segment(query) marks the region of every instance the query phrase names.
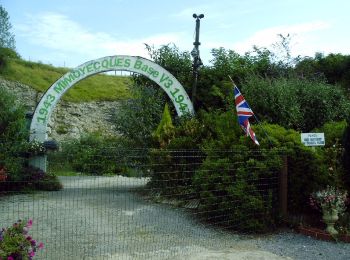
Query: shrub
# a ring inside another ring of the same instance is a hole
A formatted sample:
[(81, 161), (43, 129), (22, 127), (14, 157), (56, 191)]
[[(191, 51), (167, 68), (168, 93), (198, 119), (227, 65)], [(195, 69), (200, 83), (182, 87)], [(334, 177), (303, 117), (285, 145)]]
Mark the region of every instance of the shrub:
[[(57, 168), (61, 169), (64, 168), (87, 174), (99, 175), (110, 174), (126, 174), (126, 168), (133, 165), (133, 161), (137, 156), (133, 153), (143, 153), (143, 150), (136, 150), (132, 149), (128, 140), (120, 137), (109, 137), (103, 136), (98, 133), (89, 133), (76, 140), (73, 140), (62, 143), (61, 151), (50, 154), (51, 167), (54, 172)], [(63, 161), (66, 165), (61, 165)]]
[[(165, 125), (165, 120), (162, 119), (163, 123), (160, 123), (154, 136), (161, 149), (151, 149), (150, 156), (152, 173), (149, 185), (158, 190), (162, 194), (168, 196), (175, 196), (178, 198), (186, 199), (193, 196), (192, 178), (194, 174), (195, 169), (199, 167), (203, 159), (203, 154), (199, 149), (199, 140), (201, 140), (204, 129), (198, 118), (193, 117), (191, 118), (179, 118), (175, 127), (171, 124)], [(171, 115), (166, 115), (167, 117)]]
[(15, 181), (10, 178), (5, 182), (0, 182), (0, 190), (7, 192), (12, 191), (16, 192), (31, 191), (37, 190), (52, 191), (56, 191), (62, 189), (63, 187), (58, 178), (50, 173), (46, 173), (40, 169), (36, 167), (32, 166), (25, 166), (21, 171), (20, 176), (20, 180), (15, 180)]
[(35, 188), (39, 190), (48, 191), (57, 191), (62, 189), (63, 187), (63, 186), (56, 175), (50, 173), (46, 173), (44, 177), (39, 181), (35, 183)]
[[(281, 156), (288, 156), (288, 205), (291, 212), (306, 212), (310, 209), (306, 203), (311, 193), (327, 185), (335, 184), (336, 177), (328, 173), (328, 162), (324, 161), (324, 155), (322, 149), (312, 149), (301, 144), (300, 133), (293, 130), (288, 130), (280, 126), (265, 123), (259, 126), (251, 123), (261, 146), (256, 146), (250, 138), (245, 137), (235, 120), (235, 112), (204, 113), (202, 119), (207, 131), (203, 140), (201, 146), (206, 155), (206, 160), (196, 173), (194, 186), (198, 189), (202, 203), (201, 207), (206, 208), (209, 213), (217, 214), (213, 207), (220, 209), (219, 205), (225, 205), (226, 198), (233, 199), (231, 190), (236, 194), (246, 186), (247, 195), (241, 193), (241, 201), (237, 200), (238, 206), (227, 206), (226, 210), (232, 215), (237, 216), (247, 214), (244, 210), (261, 212), (250, 221), (257, 221), (265, 224), (258, 226), (243, 218), (240, 226), (247, 230), (254, 226), (254, 230), (263, 230), (272, 225), (276, 218), (272, 217), (270, 222), (270, 216), (275, 216), (274, 211), (275, 206), (269, 198), (271, 193), (273, 199), (278, 197), (269, 183), (274, 183), (273, 179), (277, 177), (281, 167)], [(268, 188), (259, 192), (259, 180)], [(246, 202), (253, 208), (239, 207)], [(231, 154), (219, 151), (233, 151)]]
[[(174, 197), (183, 200), (194, 198), (200, 199), (199, 212), (206, 212), (201, 217), (213, 222), (236, 227), (243, 231), (262, 231), (274, 225), (273, 211), (276, 206), (272, 199), (277, 189), (267, 182), (279, 172), (280, 159), (278, 154), (258, 154), (258, 156), (250, 156), (257, 152), (254, 148), (252, 153), (248, 150), (255, 145), (242, 135), (242, 131), (236, 122), (234, 111), (206, 113), (202, 111), (198, 113), (198, 117), (180, 121), (175, 128), (175, 133), (162, 148), (151, 152), (153, 174), (150, 184), (163, 195)], [(266, 188), (261, 189), (259, 185)]]
[(0, 74), (2, 74), (6, 69), (8, 65), (9, 59), (19, 59), (20, 57), (16, 51), (10, 48), (8, 48), (0, 47)]
[(305, 202), (308, 201), (309, 195), (313, 192), (319, 190), (328, 185), (335, 185), (337, 181), (337, 177), (328, 171), (328, 161), (325, 161), (324, 152), (323, 148), (312, 149), (314, 148), (304, 146), (301, 142), (300, 133), (290, 129), (289, 130), (277, 125), (263, 124), (264, 129), (269, 137), (269, 143), (266, 137), (264, 137), (262, 131), (258, 128), (256, 132), (258, 137), (262, 138), (261, 143), (262, 145), (266, 145), (270, 143), (271, 146), (282, 150), (284, 155), (288, 156), (288, 208), (291, 213), (298, 213), (309, 212), (310, 208)]
[(326, 145), (318, 150), (323, 158), (322, 159), (329, 174), (330, 174), (334, 177), (334, 181), (333, 185), (344, 188), (344, 178), (345, 174), (344, 165), (342, 164), (342, 160), (344, 152), (343, 139), (347, 125), (346, 121), (345, 120), (338, 122), (329, 122), (325, 124), (320, 128), (313, 131), (316, 132), (323, 132), (325, 135), (325, 139)]
[(40, 169), (36, 167), (32, 166), (28, 166), (23, 169), (22, 178), (22, 182), (25, 188), (31, 188), (36, 190), (55, 191), (62, 189), (63, 187), (62, 185), (56, 176), (49, 173), (46, 173)]
[(348, 124), (346, 129), (344, 132), (344, 134), (342, 142), (344, 149), (344, 153), (342, 157), (342, 164), (344, 168), (344, 173), (343, 180), (346, 188), (350, 191), (350, 116), (347, 122)]
[(168, 105), (166, 102), (164, 109), (162, 117), (160, 122), (157, 128), (153, 133), (152, 135), (154, 139), (158, 142), (161, 148), (166, 147), (173, 138), (175, 133), (169, 109)]
[(143, 147), (150, 147), (153, 139), (152, 134), (157, 125), (158, 125), (162, 115), (162, 109), (164, 108), (165, 98), (164, 91), (158, 88), (148, 87), (133, 86), (130, 89), (132, 95), (132, 99), (125, 100), (121, 102), (118, 108), (112, 116), (112, 119), (115, 125), (118, 134), (122, 134), (124, 138), (127, 138), (134, 143), (133, 146), (138, 148)]
[(10, 227), (0, 230), (0, 259), (14, 260), (25, 259), (31, 259), (34, 257), (38, 250), (43, 248), (43, 243), (39, 243), (28, 234), (29, 229), (32, 227), (32, 220), (24, 221), (19, 220)]
[(277, 175), (279, 171), (281, 161), (278, 153), (272, 151), (262, 150), (258, 153), (250, 151), (244, 145), (236, 145), (234, 149), (225, 151), (219, 150), (208, 150), (206, 159), (194, 176), (194, 186), (200, 197), (200, 205), (199, 212), (204, 219), (241, 231), (248, 232), (258, 232), (265, 231), (272, 228), (277, 220), (276, 207), (276, 201), (272, 200), (276, 197), (277, 187), (273, 184), (273, 180)]
[[(254, 106), (251, 108), (257, 113), (260, 118), (272, 123), (281, 125), (286, 128), (290, 128), (307, 132), (322, 126), (327, 122), (345, 120), (350, 111), (350, 102), (339, 87), (327, 84), (322, 81), (310, 80), (293, 77), (272, 79), (259, 77), (255, 75), (250, 75), (243, 84), (242, 91), (248, 100), (254, 101)], [(260, 98), (256, 98), (258, 94)]]
[(26, 122), (25, 118), (24, 107), (16, 101), (15, 97), (3, 88), (0, 87), (0, 168), (6, 168), (6, 169), (11, 180), (20, 180), (20, 174), (24, 161), (19, 155), (23, 152), (24, 146), (28, 136), (28, 132), (26, 128)]
[(328, 122), (319, 128), (312, 130), (312, 132), (324, 133), (325, 135), (325, 146), (326, 148), (331, 147), (336, 147), (340, 145), (341, 145), (342, 139), (344, 135), (344, 133), (347, 127), (347, 124), (345, 120), (341, 120), (343, 121), (333, 122)]

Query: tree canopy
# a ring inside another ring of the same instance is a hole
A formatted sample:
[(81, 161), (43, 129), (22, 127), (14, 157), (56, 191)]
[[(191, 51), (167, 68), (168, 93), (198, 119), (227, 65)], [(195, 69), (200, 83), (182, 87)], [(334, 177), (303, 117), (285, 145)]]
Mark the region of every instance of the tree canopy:
[(1, 6), (0, 7), (0, 48), (9, 48), (13, 50), (15, 50), (15, 37), (13, 33), (11, 33), (12, 26), (10, 22), (10, 18), (7, 11)]

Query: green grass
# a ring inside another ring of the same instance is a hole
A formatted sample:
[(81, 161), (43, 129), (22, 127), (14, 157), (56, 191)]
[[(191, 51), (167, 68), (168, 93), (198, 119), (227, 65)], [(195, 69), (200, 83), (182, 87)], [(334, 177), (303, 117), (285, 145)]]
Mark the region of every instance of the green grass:
[[(131, 83), (130, 77), (122, 76), (114, 76), (102, 74), (98, 74), (85, 79), (73, 86), (63, 97), (64, 101), (77, 102), (102, 101), (115, 101), (130, 98), (129, 86)], [(13, 59), (9, 61), (8, 67), (4, 70), (0, 76), (11, 81), (17, 81), (27, 85), (40, 92), (44, 92), (58, 79), (70, 70), (66, 68), (57, 68), (50, 65), (32, 62), (17, 59)]]
[(67, 170), (58, 170), (56, 171), (52, 171), (54, 175), (59, 176), (84, 176), (86, 175), (78, 172)]

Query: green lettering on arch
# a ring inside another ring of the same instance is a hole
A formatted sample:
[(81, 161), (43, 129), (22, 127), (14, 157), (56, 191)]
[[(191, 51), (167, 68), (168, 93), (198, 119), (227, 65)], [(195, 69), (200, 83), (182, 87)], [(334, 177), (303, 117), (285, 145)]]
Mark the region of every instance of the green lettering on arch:
[(54, 85), (54, 89), (56, 93), (60, 94), (66, 87), (67, 86), (63, 80), (59, 81), (56, 85), (55, 87)]
[(65, 87), (69, 84), (74, 80), (76, 79), (76, 78), (73, 73), (71, 73), (67, 76), (69, 77), (64, 77), (63, 81), (65, 85)]

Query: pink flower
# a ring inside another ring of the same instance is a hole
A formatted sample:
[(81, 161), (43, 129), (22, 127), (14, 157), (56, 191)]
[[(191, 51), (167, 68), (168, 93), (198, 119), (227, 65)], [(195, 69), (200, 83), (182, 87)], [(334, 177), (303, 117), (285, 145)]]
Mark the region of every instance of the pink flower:
[(29, 254), (30, 257), (34, 257), (35, 256), (35, 252), (33, 251), (32, 250)]
[(11, 256), (7, 257), (7, 260), (13, 260), (15, 259)]
[(28, 219), (30, 220), (28, 221), (26, 226), (27, 228), (31, 228), (33, 223), (32, 219)]
[(45, 246), (44, 245), (41, 241), (41, 243), (39, 243), (38, 248), (41, 249)]

